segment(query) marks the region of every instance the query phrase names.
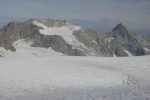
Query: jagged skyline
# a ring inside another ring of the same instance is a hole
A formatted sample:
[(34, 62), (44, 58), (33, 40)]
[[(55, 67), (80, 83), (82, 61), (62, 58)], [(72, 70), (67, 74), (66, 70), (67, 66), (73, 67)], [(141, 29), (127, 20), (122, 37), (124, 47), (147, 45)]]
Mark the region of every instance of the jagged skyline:
[(127, 26), (132, 31), (134, 31), (142, 33), (149, 33), (150, 31), (149, 26), (150, 28), (150, 17), (149, 19), (150, 14), (149, 9), (150, 1), (148, 0), (31, 0), (1, 0), (0, 3), (0, 10), (1, 14), (0, 19), (0, 24), (2, 25), (8, 22), (13, 20), (33, 18), (35, 17), (38, 18), (47, 18), (64, 19), (68, 20), (76, 24), (76, 23), (89, 28), (104, 32), (111, 29), (113, 26), (121, 22)]

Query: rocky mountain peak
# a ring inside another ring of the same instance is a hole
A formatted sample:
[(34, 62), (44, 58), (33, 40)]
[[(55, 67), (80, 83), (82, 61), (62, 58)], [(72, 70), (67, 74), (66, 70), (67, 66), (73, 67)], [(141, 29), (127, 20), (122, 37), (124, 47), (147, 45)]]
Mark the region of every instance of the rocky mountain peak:
[(121, 23), (117, 25), (112, 31), (115, 33), (124, 34), (128, 33), (128, 29)]
[(112, 30), (112, 34), (114, 38), (123, 39), (121, 38), (126, 39), (132, 38), (130, 37), (134, 34), (132, 32), (128, 31), (128, 29), (121, 23), (119, 24)]

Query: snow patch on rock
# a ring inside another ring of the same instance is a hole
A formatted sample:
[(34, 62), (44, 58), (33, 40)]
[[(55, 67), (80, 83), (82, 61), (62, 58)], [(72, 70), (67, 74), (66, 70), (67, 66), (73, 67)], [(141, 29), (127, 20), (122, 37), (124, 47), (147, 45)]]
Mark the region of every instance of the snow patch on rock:
[(13, 52), (9, 50), (7, 50), (1, 47), (0, 50), (0, 55), (3, 56), (7, 56), (5, 57), (9, 56), (7, 57), (12, 56), (13, 58), (13, 56), (17, 57), (15, 56), (35, 56), (39, 57), (44, 56), (57, 56), (66, 55), (55, 51), (50, 48), (33, 47), (31, 45), (34, 43), (30, 40), (20, 39), (22, 40), (19, 40), (13, 43), (13, 46), (17, 49), (15, 50), (17, 51)]
[(64, 40), (69, 44), (70, 44), (75, 48), (86, 48), (83, 43), (79, 42), (73, 34), (73, 32), (78, 30), (82, 28), (81, 27), (72, 25), (68, 23), (66, 23), (68, 24), (61, 27), (48, 27), (45, 25), (37, 21), (33, 21), (33, 24), (43, 28), (44, 29), (39, 30), (40, 33), (46, 35), (58, 35), (62, 37), (63, 37)]
[(145, 47), (143, 48), (146, 52), (150, 52), (150, 50), (147, 48)]
[(122, 50), (129, 56), (133, 56), (133, 54), (127, 50)]

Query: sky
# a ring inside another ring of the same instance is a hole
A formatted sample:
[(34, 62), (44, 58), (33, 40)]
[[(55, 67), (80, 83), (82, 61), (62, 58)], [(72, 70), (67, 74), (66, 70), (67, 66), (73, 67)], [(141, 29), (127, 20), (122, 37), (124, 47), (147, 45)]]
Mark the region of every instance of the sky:
[(86, 28), (88, 28), (96, 30), (102, 32), (108, 32), (112, 30), (118, 23), (122, 23), (123, 24), (132, 31), (142, 33), (146, 33), (146, 34), (150, 33), (150, 0), (0, 0), (0, 24), (1, 26), (9, 22), (9, 21), (18, 20), (26, 20), (30, 18), (44, 18), (61, 19), (65, 19), (74, 24), (78, 24)]

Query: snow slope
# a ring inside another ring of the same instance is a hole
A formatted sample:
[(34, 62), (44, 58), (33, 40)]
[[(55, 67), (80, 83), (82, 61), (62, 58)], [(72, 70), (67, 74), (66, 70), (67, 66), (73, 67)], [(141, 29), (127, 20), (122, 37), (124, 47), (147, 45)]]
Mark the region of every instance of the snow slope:
[(69, 57), (65, 56), (53, 57), (44, 57), (46, 56), (38, 57), (34, 57), (36, 56), (31, 57), (25, 56), (27, 57), (16, 57), (4, 57), (0, 58), (0, 100), (149, 100), (150, 98), (150, 56), (136, 57), (113, 58), (95, 57)]
[(150, 50), (149, 49), (144, 47), (144, 49), (146, 52), (150, 52)]
[(44, 29), (39, 30), (40, 33), (46, 35), (58, 35), (62, 37), (68, 44), (70, 44), (75, 48), (85, 48), (84, 44), (78, 41), (74, 35), (73, 34), (74, 31), (81, 29), (81, 27), (69, 24), (70, 23), (66, 23), (68, 24), (61, 27), (48, 27), (45, 25), (37, 21), (33, 21), (33, 24), (43, 28)]
[(127, 50), (123, 50), (129, 57), (132, 56), (133, 56), (133, 54)]
[(13, 52), (9, 50), (3, 49), (5, 48), (0, 47), (0, 54), (1, 56), (10, 57), (16, 56), (20, 57), (18, 56), (24, 56), (22, 57), (27, 56), (29, 56), (27, 57), (32, 56), (39, 56), (37, 57), (46, 56), (60, 56), (65, 54), (60, 53), (55, 51), (50, 48), (34, 47), (30, 46), (34, 43), (30, 40), (28, 39), (22, 39), (20, 40), (19, 40), (13, 43), (13, 46), (17, 49), (15, 50), (17, 51)]

